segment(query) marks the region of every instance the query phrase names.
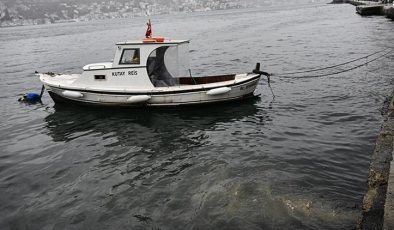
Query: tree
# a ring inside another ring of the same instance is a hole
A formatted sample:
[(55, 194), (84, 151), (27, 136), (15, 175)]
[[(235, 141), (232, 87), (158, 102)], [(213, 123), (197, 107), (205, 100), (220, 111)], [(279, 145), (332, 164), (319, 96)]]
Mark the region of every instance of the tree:
[(6, 21), (11, 21), (12, 19), (9, 13), (8, 8), (6, 8), (4, 12), (4, 16), (1, 18), (0, 19), (1, 22)]

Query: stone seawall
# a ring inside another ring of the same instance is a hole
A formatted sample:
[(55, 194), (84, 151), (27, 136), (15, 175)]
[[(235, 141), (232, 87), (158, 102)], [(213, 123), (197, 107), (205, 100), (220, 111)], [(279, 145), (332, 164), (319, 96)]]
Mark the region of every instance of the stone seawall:
[(391, 159), (389, 176), (388, 181), (388, 188), (387, 188), (385, 205), (384, 214), (384, 226), (383, 224), (384, 229), (391, 230), (389, 229), (394, 229), (394, 165), (393, 156), (394, 152), (393, 148), (394, 140), (393, 136), (394, 134), (394, 99), (392, 99), (390, 103), (385, 123), (384, 130), (387, 134), (387, 142), (391, 141), (391, 148), (392, 154), (391, 152), (392, 157)]
[(394, 229), (394, 162), (392, 162), (393, 157), (394, 125), (394, 90), (392, 94), (387, 100), (386, 99), (384, 112), (384, 121), (375, 143), (375, 148), (371, 160), (368, 179), (368, 188), (363, 200), (362, 215), (358, 225), (358, 229), (383, 229), (384, 225), (386, 229)]

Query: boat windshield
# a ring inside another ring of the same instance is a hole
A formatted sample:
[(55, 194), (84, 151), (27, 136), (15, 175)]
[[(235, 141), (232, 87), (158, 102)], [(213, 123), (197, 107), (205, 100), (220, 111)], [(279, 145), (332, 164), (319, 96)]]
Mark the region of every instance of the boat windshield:
[(182, 77), (188, 76), (189, 65), (188, 60), (188, 44), (182, 44), (177, 46), (166, 46), (160, 47), (153, 51), (149, 56), (147, 62), (147, 69), (149, 77), (151, 81), (155, 87), (159, 87), (172, 86), (179, 85), (179, 78)]

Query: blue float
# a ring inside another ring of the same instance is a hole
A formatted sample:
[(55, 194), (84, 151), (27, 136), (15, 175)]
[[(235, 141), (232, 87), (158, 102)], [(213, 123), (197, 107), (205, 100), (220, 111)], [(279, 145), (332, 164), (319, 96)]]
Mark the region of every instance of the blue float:
[(45, 87), (43, 85), (40, 94), (32, 92), (29, 92), (25, 94), (20, 98), (17, 100), (19, 101), (28, 103), (33, 104), (40, 102), (41, 102), (41, 99), (44, 92)]
[(36, 103), (40, 101), (41, 101), (41, 99), (40, 95), (36, 93), (29, 92), (25, 94), (24, 97), (25, 101), (31, 103)]

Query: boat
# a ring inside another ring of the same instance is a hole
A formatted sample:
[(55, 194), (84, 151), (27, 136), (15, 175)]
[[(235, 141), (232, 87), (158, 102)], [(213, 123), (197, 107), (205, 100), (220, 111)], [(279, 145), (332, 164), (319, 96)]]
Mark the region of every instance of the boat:
[(56, 104), (77, 104), (101, 106), (170, 106), (212, 103), (242, 99), (253, 96), (255, 90), (261, 76), (268, 74), (260, 70), (260, 64), (256, 63), (256, 68), (249, 73), (217, 75), (213, 76), (193, 77), (187, 63), (188, 45), (190, 40), (173, 40), (156, 37), (146, 36), (146, 38), (139, 40), (120, 42), (116, 43), (116, 51), (112, 62), (104, 62), (85, 65), (81, 74), (37, 73), (47, 91)]

